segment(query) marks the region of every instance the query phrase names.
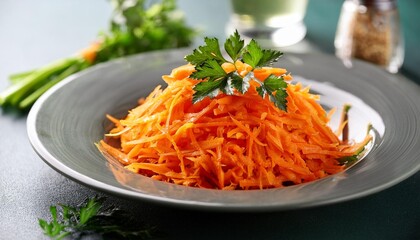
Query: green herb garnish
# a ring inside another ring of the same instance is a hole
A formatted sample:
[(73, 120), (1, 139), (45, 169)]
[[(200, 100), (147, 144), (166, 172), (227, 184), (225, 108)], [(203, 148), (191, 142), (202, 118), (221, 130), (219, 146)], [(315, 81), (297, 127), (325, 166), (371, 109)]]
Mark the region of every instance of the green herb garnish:
[(136, 226), (132, 226), (133, 221), (132, 220), (127, 213), (113, 206), (105, 208), (103, 206), (104, 198), (94, 197), (85, 201), (80, 205), (76, 207), (72, 207), (60, 204), (58, 209), (57, 206), (51, 206), (50, 209), (52, 219), (51, 223), (43, 219), (39, 219), (39, 224), (45, 235), (53, 239), (62, 239), (67, 238), (76, 239), (80, 239), (87, 236), (99, 236), (103, 239), (151, 239), (152, 237), (153, 228), (148, 228), (140, 229)]
[[(342, 157), (337, 159), (338, 161), (341, 165), (346, 165), (344, 166), (349, 167), (351, 166), (361, 159), (364, 156), (362, 156), (365, 151), (367, 146), (370, 142), (370, 141), (371, 140), (367, 141), (355, 151), (354, 155)], [(349, 111), (351, 106), (349, 105), (345, 105), (343, 108), (344, 113), (345, 111), (344, 115), (347, 115), (348, 111)], [(366, 135), (369, 135), (369, 133), (372, 129), (374, 127), (370, 124), (368, 124), (367, 129)], [(347, 116), (344, 118), (346, 122), (347, 120)]]
[(29, 109), (36, 100), (46, 91), (54, 85), (70, 75), (76, 73), (99, 63), (139, 53), (155, 50), (185, 47), (191, 44), (196, 33), (193, 29), (187, 26), (180, 11), (178, 11), (174, 0), (156, 0), (152, 1), (136, 0), (112, 0), (113, 8), (113, 15), (110, 21), (110, 27), (108, 31), (99, 33), (88, 57), (79, 54), (61, 59), (55, 61), (39, 68), (21, 73), (14, 74), (10, 76), (11, 85), (0, 93), (0, 106), (25, 110)]
[(196, 70), (190, 77), (194, 79), (205, 79), (194, 87), (193, 103), (200, 101), (207, 97), (214, 98), (221, 92), (228, 95), (235, 95), (235, 90), (243, 94), (247, 92), (250, 86), (250, 81), (254, 81), (258, 83), (257, 91), (261, 97), (265, 98), (266, 96), (279, 108), (286, 111), (286, 100), (287, 94), (286, 90), (287, 84), (284, 80), (283, 76), (270, 75), (265, 79), (260, 80), (254, 77), (253, 71), (249, 71), (245, 76), (241, 76), (237, 71), (226, 73), (221, 65), (225, 63), (234, 63), (239, 60), (251, 66), (253, 70), (259, 68), (271, 65), (279, 59), (283, 54), (282, 52), (273, 50), (262, 49), (257, 42), (253, 39), (246, 46), (236, 30), (224, 43), (224, 49), (232, 61), (227, 60), (223, 55), (220, 49), (218, 38), (205, 38), (205, 45), (201, 46), (194, 50), (192, 54), (186, 56), (185, 59), (190, 63), (194, 65)]
[(110, 22), (110, 28), (109, 32), (101, 33), (98, 38), (102, 43), (96, 57), (95, 62), (104, 62), (114, 58), (118, 58), (138, 53), (155, 50), (185, 47), (191, 44), (195, 35), (195, 31), (186, 25), (182, 12), (176, 7), (176, 0), (154, 0), (150, 1), (140, 0), (111, 0), (114, 7), (113, 15)]

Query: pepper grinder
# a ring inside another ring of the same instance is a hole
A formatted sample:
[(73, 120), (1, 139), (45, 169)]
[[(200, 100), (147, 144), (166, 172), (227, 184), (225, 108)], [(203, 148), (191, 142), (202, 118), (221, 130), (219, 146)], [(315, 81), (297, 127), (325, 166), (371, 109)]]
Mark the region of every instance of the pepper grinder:
[(392, 73), (397, 73), (403, 62), (404, 58), (404, 40), (400, 25), (399, 13), (397, 6), (397, 0), (345, 0), (342, 6), (334, 43), (336, 51), (336, 56), (343, 60), (344, 64), (350, 67), (352, 64), (352, 59), (356, 58), (379, 65)]

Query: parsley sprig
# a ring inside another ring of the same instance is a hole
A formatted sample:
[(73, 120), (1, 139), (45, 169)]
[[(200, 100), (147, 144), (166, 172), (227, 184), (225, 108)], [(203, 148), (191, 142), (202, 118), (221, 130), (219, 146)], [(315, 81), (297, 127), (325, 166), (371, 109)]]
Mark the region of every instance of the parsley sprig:
[(132, 226), (132, 222), (128, 214), (114, 206), (106, 207), (108, 208), (103, 207), (104, 198), (94, 197), (84, 201), (83, 203), (76, 207), (66, 206), (68, 205), (51, 206), (50, 210), (52, 221), (49, 222), (43, 219), (39, 219), (39, 224), (46, 236), (56, 240), (69, 238), (74, 239), (81, 239), (87, 236), (97, 236), (103, 239), (151, 239), (153, 228), (139, 228), (136, 226)]
[(265, 79), (260, 80), (254, 77), (253, 71), (248, 72), (245, 76), (241, 76), (237, 71), (226, 73), (222, 67), (223, 63), (234, 63), (239, 60), (251, 66), (253, 70), (259, 68), (271, 65), (279, 59), (284, 53), (274, 50), (262, 49), (253, 38), (246, 46), (239, 34), (236, 30), (224, 43), (224, 49), (232, 61), (227, 60), (221, 52), (219, 42), (217, 38), (204, 38), (205, 44), (193, 50), (193, 53), (184, 57), (188, 62), (194, 65), (196, 71), (191, 74), (189, 78), (204, 80), (194, 86), (193, 102), (195, 103), (200, 101), (207, 97), (213, 98), (219, 95), (221, 92), (228, 95), (234, 95), (236, 91), (243, 94), (247, 92), (250, 86), (250, 81), (256, 81), (259, 85), (256, 90), (261, 97), (265, 98), (266, 96), (279, 108), (286, 111), (286, 100), (287, 94), (286, 90), (287, 84), (284, 80), (283, 76), (270, 75)]

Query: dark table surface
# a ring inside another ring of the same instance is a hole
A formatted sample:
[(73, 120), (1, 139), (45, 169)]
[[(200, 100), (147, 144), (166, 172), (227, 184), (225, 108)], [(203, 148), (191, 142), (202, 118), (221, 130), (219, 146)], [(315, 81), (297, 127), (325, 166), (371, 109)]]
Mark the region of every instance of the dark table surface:
[[(183, 209), (142, 202), (136, 202), (104, 194), (69, 180), (52, 169), (39, 158), (31, 147), (26, 134), (26, 114), (0, 110), (0, 239), (46, 239), (38, 225), (38, 218), (49, 219), (49, 206), (59, 203), (77, 205), (86, 198), (97, 195), (107, 197), (106, 204), (114, 204), (129, 212), (139, 221), (154, 226), (162, 232), (167, 239), (367, 239), (420, 239), (420, 193), (419, 188), (420, 172), (394, 186), (369, 196), (345, 202), (324, 206), (305, 209), (274, 212), (246, 213), (226, 213)], [(8, 84), (7, 75), (40, 66), (53, 60), (70, 55), (89, 44), (97, 35), (98, 31), (106, 29), (111, 10), (110, 1), (100, 0), (85, 1), (81, 0), (42, 0), (38, 1), (24, 0), (1, 0), (0, 5), (0, 89), (4, 89)], [(340, 12), (341, 1), (327, 0), (310, 1), (306, 21), (308, 28), (306, 51), (319, 51), (333, 54), (333, 42), (337, 20)], [(223, 38), (225, 25), (229, 15), (230, 7), (227, 0), (209, 1), (201, 0), (197, 1), (179, 0), (178, 5), (187, 15), (187, 19), (190, 24), (202, 29), (203, 35)], [(406, 37), (406, 56), (401, 74), (420, 84), (420, 54), (418, 46), (420, 42), (419, 26), (420, 18), (417, 13), (420, 4), (413, 0), (400, 1), (400, 9)]]

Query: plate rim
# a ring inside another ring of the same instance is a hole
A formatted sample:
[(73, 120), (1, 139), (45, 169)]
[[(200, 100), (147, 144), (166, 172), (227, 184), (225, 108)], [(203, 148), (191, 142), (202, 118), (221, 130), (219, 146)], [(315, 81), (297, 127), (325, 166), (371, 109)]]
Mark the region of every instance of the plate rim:
[[(207, 202), (200, 202), (188, 200), (170, 199), (158, 196), (152, 196), (132, 190), (123, 186), (119, 187), (113, 186), (92, 178), (77, 171), (69, 167), (50, 154), (39, 138), (36, 127), (36, 123), (39, 112), (50, 96), (60, 89), (74, 80), (93, 71), (97, 71), (103, 68), (107, 68), (116, 64), (138, 58), (143, 58), (149, 55), (173, 53), (185, 53), (189, 48), (182, 49), (157, 51), (146, 53), (136, 54), (125, 58), (112, 60), (104, 63), (99, 64), (83, 71), (70, 76), (54, 86), (41, 96), (35, 103), (28, 113), (27, 122), (27, 132), (30, 143), (37, 154), (43, 161), (57, 172), (74, 181), (91, 188), (114, 195), (125, 198), (147, 201), (153, 203), (189, 208), (190, 209), (201, 209), (240, 211), (288, 210), (292, 209), (312, 207), (347, 201), (370, 195), (391, 187), (403, 181), (418, 172), (420, 168), (420, 163), (414, 168), (397, 177), (392, 178), (392, 180), (377, 186), (355, 194), (346, 195), (339, 198), (327, 199), (311, 203), (284, 204), (274, 205), (263, 205), (259, 206), (251, 205), (214, 204)], [(311, 55), (327, 57), (331, 57), (331, 55), (323, 53), (297, 54), (294, 53), (290, 55)]]

